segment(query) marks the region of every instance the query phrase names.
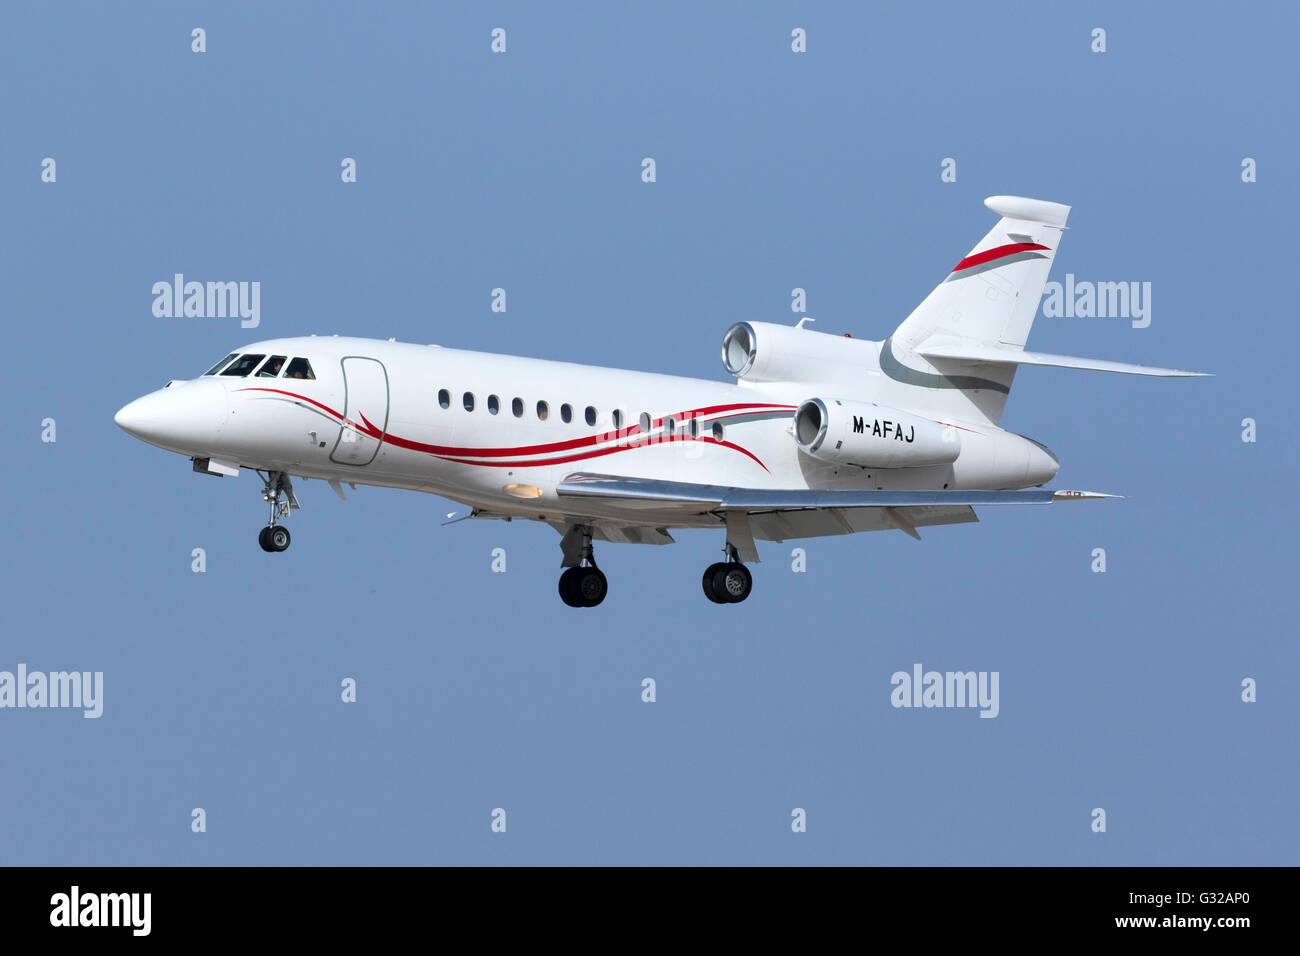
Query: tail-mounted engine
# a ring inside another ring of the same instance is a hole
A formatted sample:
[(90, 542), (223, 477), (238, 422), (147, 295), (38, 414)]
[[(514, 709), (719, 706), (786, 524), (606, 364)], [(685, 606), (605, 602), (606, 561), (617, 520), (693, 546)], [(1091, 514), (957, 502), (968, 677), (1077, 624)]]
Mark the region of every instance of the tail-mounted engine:
[(800, 450), (817, 459), (833, 463), (875, 468), (900, 468), (939, 465), (954, 462), (961, 450), (960, 436), (955, 428), (905, 412), (872, 403), (814, 398), (806, 401), (799, 407), (794, 420), (794, 438)]
[(723, 337), (722, 358), (728, 372), (747, 382), (758, 383), (788, 382), (821, 383), (862, 378), (866, 369), (876, 367), (880, 344), (817, 332), (810, 329), (762, 322), (741, 322), (730, 327)]

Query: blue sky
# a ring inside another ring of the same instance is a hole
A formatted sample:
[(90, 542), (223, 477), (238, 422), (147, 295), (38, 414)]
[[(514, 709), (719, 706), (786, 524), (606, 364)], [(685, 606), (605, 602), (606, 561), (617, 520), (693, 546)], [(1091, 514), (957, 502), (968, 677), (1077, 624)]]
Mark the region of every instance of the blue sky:
[[(1135, 9), (1126, 4), (963, 6), (824, 4), (85, 4), (27, 5), (6, 10), (0, 44), (8, 359), (3, 388), (9, 452), (0, 669), (104, 671), (104, 713), (0, 709), (0, 862), (21, 864), (761, 864), (1297, 864), (1296, 767), (1294, 300), (1296, 15), (1293, 7)], [(599, 609), (575, 613), (557, 600), (558, 536), (545, 525), (439, 522), (452, 505), (431, 497), (363, 487), (345, 503), (315, 481), (300, 487), (292, 550), (269, 557), (253, 541), (264, 514), (256, 478), (209, 479), (112, 425), (117, 407), (258, 337), (339, 332), (723, 379), (717, 343), (734, 320), (792, 321), (790, 289), (804, 287), (819, 330), (884, 338), (993, 223), (981, 199), (1004, 192), (1066, 202), (1075, 208), (1052, 278), (1152, 282), (1152, 320), (1039, 318), (1030, 349), (1215, 371), (1213, 380), (1165, 381), (1034, 368), (1019, 373), (1003, 424), (1047, 443), (1063, 461), (1056, 485), (1116, 492), (1125, 500), (1042, 510), (992, 509), (974, 526), (762, 545), (753, 597), (739, 607), (709, 605), (697, 584), (720, 542), (690, 531), (669, 548), (603, 547), (611, 594)], [(173, 275), (262, 282), (262, 323), (153, 317), (151, 285)], [(891, 673), (925, 668), (1000, 672), (1000, 715), (890, 707)], [(491, 28), (507, 30), (507, 53), (489, 53)], [(358, 182), (340, 182), (341, 158), (357, 159)], [(792, 28), (807, 30), (808, 53), (790, 52)], [(494, 807), (507, 809), (507, 833), (489, 832)], [(505, 315), (488, 309), (496, 286), (509, 292)], [(342, 678), (357, 680), (358, 702), (340, 702)], [(807, 549), (807, 573), (791, 572), (793, 546)], [(657, 183), (640, 182), (644, 156), (656, 158)], [(957, 182), (939, 181), (943, 158), (957, 159)], [(1090, 831), (1092, 808), (1107, 810), (1107, 833)], [(1107, 53), (1089, 52), (1096, 26), (1107, 29)], [(42, 158), (57, 160), (57, 182), (40, 182)], [(1258, 182), (1241, 182), (1242, 158), (1257, 160)], [(205, 808), (207, 833), (190, 832), (192, 808)], [(192, 28), (206, 29), (207, 52), (190, 52)], [(657, 680), (657, 702), (640, 701), (642, 678)], [(790, 831), (794, 807), (807, 810), (807, 833)], [(1089, 571), (1096, 547), (1107, 549), (1107, 573)], [(1258, 681), (1258, 702), (1240, 701), (1245, 677)], [(1257, 420), (1258, 442), (1241, 442), (1244, 417)], [(495, 547), (507, 549), (507, 573), (490, 571)], [(190, 572), (194, 547), (206, 549), (207, 572)], [(57, 442), (40, 441), (42, 419), (56, 419)]]

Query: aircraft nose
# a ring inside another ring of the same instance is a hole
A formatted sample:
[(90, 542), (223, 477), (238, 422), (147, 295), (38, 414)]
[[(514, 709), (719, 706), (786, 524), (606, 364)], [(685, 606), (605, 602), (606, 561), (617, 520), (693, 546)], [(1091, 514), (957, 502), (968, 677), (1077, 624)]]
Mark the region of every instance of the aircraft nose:
[(226, 412), (225, 391), (218, 386), (203, 382), (169, 386), (128, 403), (115, 414), (113, 422), (131, 436), (162, 448), (183, 453), (196, 454), (210, 451), (224, 424)]
[(143, 399), (138, 399), (125, 405), (115, 414), (114, 419), (115, 424), (134, 437), (139, 437), (145, 418), (143, 410), (149, 404)]

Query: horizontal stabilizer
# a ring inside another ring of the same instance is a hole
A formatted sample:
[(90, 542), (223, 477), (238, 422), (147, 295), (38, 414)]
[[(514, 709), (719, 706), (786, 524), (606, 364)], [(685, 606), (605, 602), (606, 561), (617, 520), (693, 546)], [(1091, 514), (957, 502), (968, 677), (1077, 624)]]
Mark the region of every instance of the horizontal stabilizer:
[(975, 364), (1010, 365), (1031, 365), (1101, 371), (1129, 374), (1164, 377), (1205, 377), (1213, 373), (1199, 372), (1069, 356), (1024, 351), (1017, 348), (948, 337), (933, 337), (913, 350), (924, 358), (966, 362)]

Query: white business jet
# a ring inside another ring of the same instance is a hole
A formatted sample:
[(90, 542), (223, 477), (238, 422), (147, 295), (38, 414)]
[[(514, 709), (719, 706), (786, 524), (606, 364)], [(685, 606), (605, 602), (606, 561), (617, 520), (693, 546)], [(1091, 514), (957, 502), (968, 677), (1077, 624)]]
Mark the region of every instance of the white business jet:
[(774, 541), (893, 528), (916, 538), (921, 527), (977, 521), (973, 506), (1047, 503), (1112, 496), (1086, 492), (1037, 490), (1056, 475), (1059, 462), (1044, 444), (997, 427), (1018, 365), (1036, 365), (1158, 376), (1191, 376), (1199, 373), (1030, 352), (1024, 348), (1069, 212), (1068, 205), (1001, 195), (985, 201), (999, 222), (883, 343), (821, 333), (804, 327), (741, 321), (724, 333), (721, 357), (735, 384), (371, 339), (316, 336), (265, 341), (240, 348), (193, 380), (176, 381), (121, 408), (114, 421), (133, 437), (191, 458), (197, 472), (234, 477), (242, 467), (258, 471), (271, 514), (258, 539), (266, 552), (285, 551), (291, 538), (282, 521), (299, 505), (290, 476), (325, 480), (341, 498), (344, 485), (368, 484), (433, 493), (469, 506), (467, 517), (545, 521), (562, 534), (561, 598), (571, 607), (596, 606), (607, 594), (607, 580), (594, 559), (593, 540), (667, 545), (675, 528), (714, 528), (723, 534), (725, 559), (705, 569), (702, 590), (713, 603), (740, 603), (750, 594), (757, 539)]

